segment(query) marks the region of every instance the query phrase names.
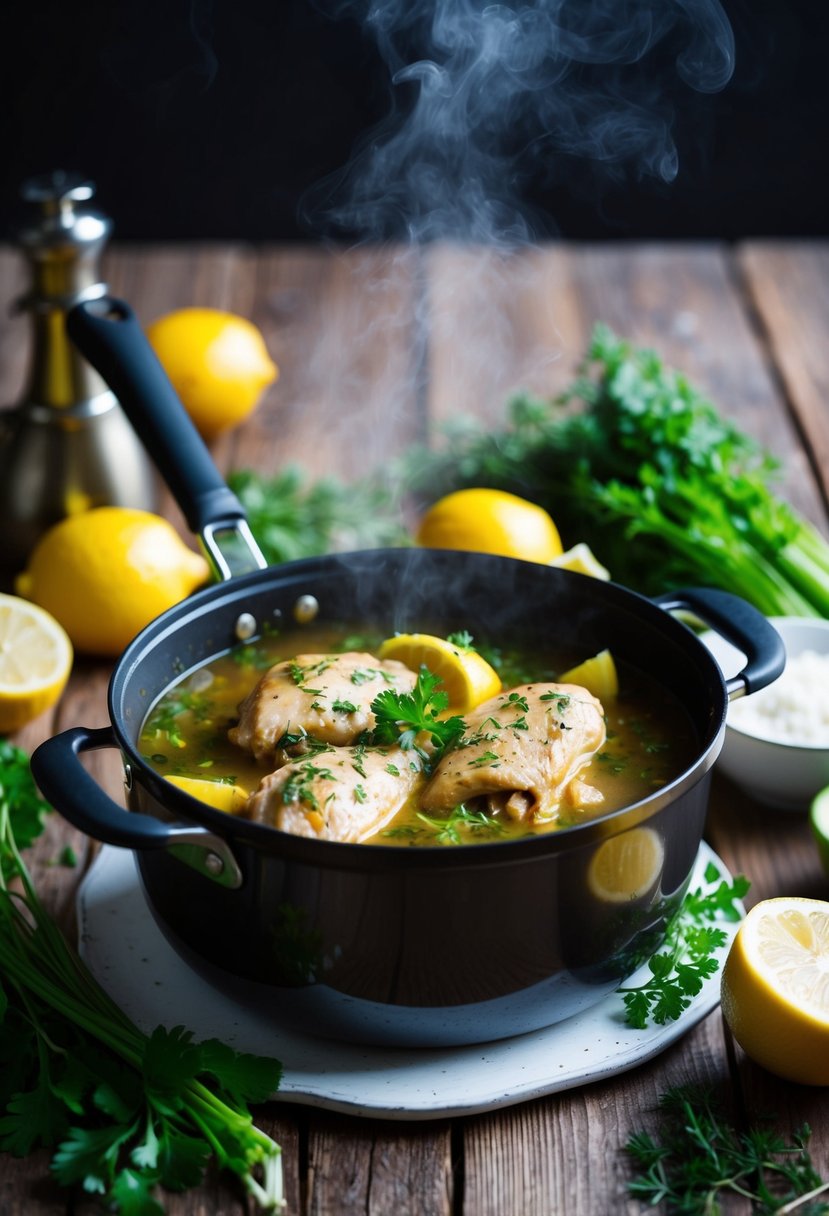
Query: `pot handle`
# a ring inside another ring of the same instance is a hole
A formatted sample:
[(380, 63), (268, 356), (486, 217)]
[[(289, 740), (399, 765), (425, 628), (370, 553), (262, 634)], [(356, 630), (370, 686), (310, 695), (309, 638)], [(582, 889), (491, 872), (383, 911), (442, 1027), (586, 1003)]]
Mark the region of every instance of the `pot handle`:
[(169, 824), (146, 814), (129, 812), (109, 797), (82, 765), (78, 756), (85, 751), (117, 746), (111, 726), (95, 730), (79, 727), (69, 729), (43, 742), (31, 755), (31, 770), (42, 795), (75, 827), (96, 840), (119, 847), (142, 850), (166, 849), (179, 859), (225, 887), (239, 888), (243, 881), (240, 869), (226, 842), (220, 837), (197, 825)]
[(764, 615), (743, 599), (730, 593), (712, 588), (685, 588), (654, 597), (654, 602), (667, 611), (688, 611), (714, 629), (746, 656), (746, 665), (738, 674), (726, 681), (726, 689), (730, 699), (756, 692), (778, 678), (785, 667), (786, 653), (784, 644), (780, 636)]
[(66, 325), (68, 336), (114, 392), (140, 439), (182, 511), (192, 532), (198, 533), (215, 574), (222, 580), (268, 566), (251, 533), (238, 497), (227, 487), (205, 444), (184, 407), (131, 308), (124, 302), (108, 296), (80, 302), (67, 313)]

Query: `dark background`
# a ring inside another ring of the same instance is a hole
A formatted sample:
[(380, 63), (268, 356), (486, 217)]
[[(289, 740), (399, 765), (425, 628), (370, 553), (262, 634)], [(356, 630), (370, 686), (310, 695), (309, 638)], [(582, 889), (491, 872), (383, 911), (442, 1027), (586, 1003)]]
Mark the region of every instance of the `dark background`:
[[(26, 176), (60, 167), (80, 170), (97, 182), (99, 205), (113, 217), (119, 239), (315, 239), (322, 231), (297, 211), (308, 189), (347, 162), (356, 141), (388, 112), (388, 77), (373, 41), (353, 19), (332, 20), (305, 0), (89, 0), (81, 4), (36, 0), (7, 9), (0, 53), (0, 88), (4, 128), (0, 218), (4, 238), (17, 216), (18, 185)], [(611, 176), (577, 157), (558, 162), (555, 176), (532, 164), (521, 180), (521, 199), (540, 216), (542, 234), (598, 239), (824, 235), (829, 214), (826, 124), (829, 94), (829, 5), (822, 0), (723, 0), (737, 41), (736, 71), (729, 85), (717, 95), (696, 94), (677, 82), (671, 102), (673, 135), (680, 153), (680, 174), (672, 186), (630, 167)], [(670, 44), (656, 54), (673, 54)]]

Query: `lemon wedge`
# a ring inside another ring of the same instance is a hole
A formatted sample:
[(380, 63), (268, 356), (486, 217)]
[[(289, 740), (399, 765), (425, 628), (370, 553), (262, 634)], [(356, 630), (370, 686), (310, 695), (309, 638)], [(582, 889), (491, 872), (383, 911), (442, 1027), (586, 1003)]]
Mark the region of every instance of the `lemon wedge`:
[(0, 732), (5, 734), (20, 729), (57, 702), (65, 687), (73, 663), (73, 649), (69, 638), (59, 623), (45, 610), (16, 596), (0, 594)]
[(549, 561), (549, 565), (588, 575), (606, 581), (610, 581), (610, 571), (600, 563), (586, 543), (580, 542)]
[(234, 814), (243, 810), (249, 798), (249, 792), (242, 787), (234, 783), (180, 776), (169, 776), (164, 779), (195, 798), (221, 811)]
[(637, 827), (604, 841), (596, 850), (589, 865), (587, 879), (590, 892), (604, 903), (626, 903), (641, 899), (654, 890), (662, 872), (664, 861), (664, 847), (658, 834), (651, 828)]
[(807, 1085), (829, 1085), (829, 902), (797, 897), (781, 897), (762, 901), (750, 910), (735, 937), (726, 960), (722, 980), (722, 1010), (733, 1036), (751, 1059), (778, 1076)]
[(378, 651), (378, 658), (398, 660), (415, 673), (424, 665), (433, 675), (438, 676), (449, 699), (449, 712), (462, 715), (498, 693), (501, 688), (501, 681), (496, 671), (474, 650), (464, 648), (442, 638), (427, 634), (398, 634), (384, 641)]
[(606, 649), (559, 676), (557, 682), (573, 684), (584, 688), (602, 701), (616, 697), (619, 691), (618, 673), (611, 652)]

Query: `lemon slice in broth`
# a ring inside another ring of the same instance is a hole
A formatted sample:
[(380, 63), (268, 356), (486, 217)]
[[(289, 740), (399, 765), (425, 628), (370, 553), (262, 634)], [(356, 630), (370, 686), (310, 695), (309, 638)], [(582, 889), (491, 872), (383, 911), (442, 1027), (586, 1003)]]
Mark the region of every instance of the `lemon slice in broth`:
[(379, 658), (398, 660), (417, 673), (423, 665), (434, 675), (438, 676), (449, 699), (448, 712), (462, 715), (501, 691), (501, 680), (494, 668), (477, 652), (433, 635), (418, 633), (397, 635), (383, 642), (378, 651)]

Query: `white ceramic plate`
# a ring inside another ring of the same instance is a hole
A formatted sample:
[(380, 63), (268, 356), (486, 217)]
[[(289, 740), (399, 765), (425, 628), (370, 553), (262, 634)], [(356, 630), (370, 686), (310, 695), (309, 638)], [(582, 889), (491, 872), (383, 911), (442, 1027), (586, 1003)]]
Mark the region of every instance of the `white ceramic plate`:
[[(409, 1120), (477, 1113), (503, 1107), (621, 1073), (656, 1056), (718, 1006), (721, 972), (714, 973), (678, 1021), (637, 1031), (625, 1025), (622, 998), (615, 992), (594, 1008), (550, 1028), (495, 1043), (448, 1049), (378, 1049), (301, 1036), (236, 1003), (193, 972), (170, 947), (148, 910), (132, 852), (104, 846), (79, 891), (80, 952), (103, 987), (144, 1032), (158, 1025), (188, 1027), (197, 1039), (217, 1037), (238, 1050), (278, 1058), (285, 1068), (279, 1100), (308, 1104), (354, 1115)], [(706, 886), (703, 873), (712, 861), (722, 877), (731, 880), (727, 869), (706, 844), (701, 845), (691, 887)], [(648, 974), (645, 967), (630, 983), (642, 982)], [(724, 922), (730, 940), (737, 926)], [(721, 966), (729, 945), (719, 953)]]

